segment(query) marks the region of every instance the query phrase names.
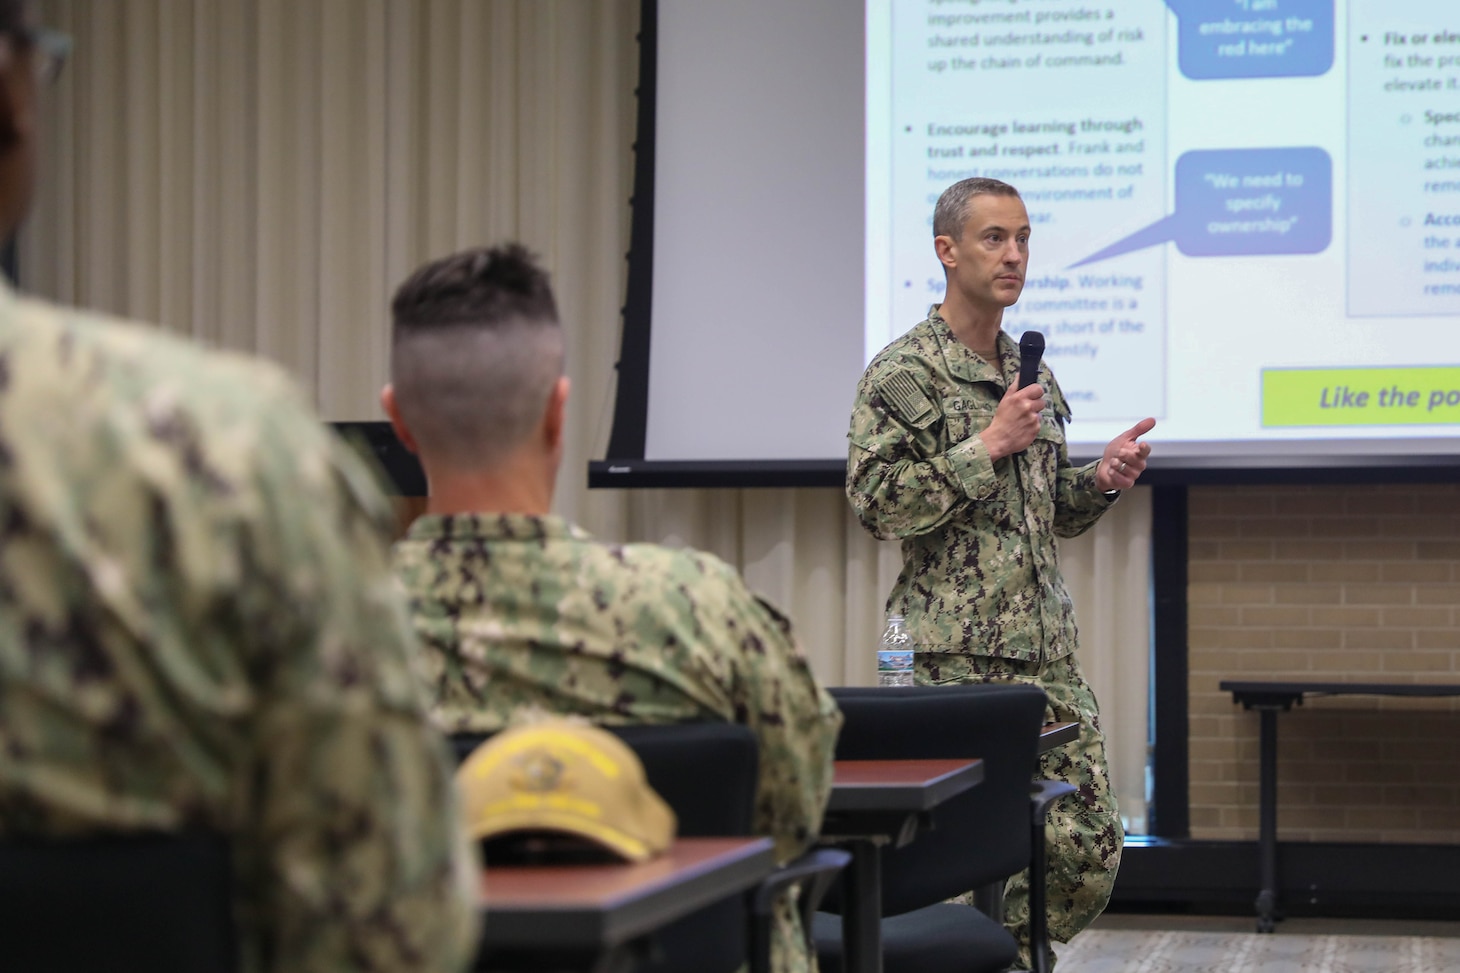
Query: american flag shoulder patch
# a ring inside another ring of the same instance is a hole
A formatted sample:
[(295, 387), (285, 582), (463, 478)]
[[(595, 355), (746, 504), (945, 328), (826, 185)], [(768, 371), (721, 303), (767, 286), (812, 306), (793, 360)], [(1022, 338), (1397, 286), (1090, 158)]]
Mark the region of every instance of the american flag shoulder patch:
[(900, 367), (894, 369), (877, 382), (877, 387), (879, 392), (902, 420), (913, 425), (920, 425), (934, 414), (933, 404), (917, 383), (908, 370)]

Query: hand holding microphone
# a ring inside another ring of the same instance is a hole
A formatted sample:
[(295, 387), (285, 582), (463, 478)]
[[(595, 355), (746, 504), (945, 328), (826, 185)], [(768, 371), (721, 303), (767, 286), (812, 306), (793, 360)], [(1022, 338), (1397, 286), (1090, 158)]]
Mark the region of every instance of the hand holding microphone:
[(1036, 331), (1025, 331), (1020, 340), (1020, 366), (1017, 384), (1009, 388), (1001, 400), (990, 425), (979, 434), (989, 452), (991, 460), (995, 462), (1007, 456), (1022, 452), (1035, 440), (1040, 428), (1040, 414), (1044, 407), (1044, 392), (1037, 380), (1039, 365), (1045, 345), (1043, 333)]

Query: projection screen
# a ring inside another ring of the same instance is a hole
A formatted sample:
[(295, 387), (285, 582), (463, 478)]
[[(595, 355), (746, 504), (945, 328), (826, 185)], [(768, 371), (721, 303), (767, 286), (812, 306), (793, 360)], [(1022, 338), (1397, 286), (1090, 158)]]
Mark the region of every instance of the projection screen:
[(1232, 469), (1428, 469), (1458, 466), (1455, 434), (1460, 425), (1460, 5), (1440, 0), (875, 0), (744, 0), (735, 4), (646, 1), (646, 78), (624, 354), (612, 443), (590, 476), (597, 485), (673, 482), (677, 470), (702, 483), (838, 482), (854, 383), (872, 354), (925, 317), (944, 289), (931, 238), (932, 205), (945, 186), (967, 176), (996, 176), (1021, 190), (1032, 224), (1028, 281), (1004, 328), (1044, 332), (1047, 358), (1072, 406), (1071, 454), (1084, 458), (1143, 415), (1157, 417), (1152, 473)]

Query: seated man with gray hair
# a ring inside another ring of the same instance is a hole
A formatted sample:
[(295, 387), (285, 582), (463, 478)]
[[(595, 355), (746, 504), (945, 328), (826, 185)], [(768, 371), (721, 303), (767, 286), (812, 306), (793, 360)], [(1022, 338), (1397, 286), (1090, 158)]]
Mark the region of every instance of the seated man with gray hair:
[[(519, 245), (467, 251), (423, 266), (402, 285), (394, 298), (391, 377), (381, 401), (401, 441), (420, 457), (430, 488), (427, 510), (396, 548), (396, 567), (410, 597), (436, 718), (447, 732), (496, 732), (523, 708), (580, 716), (604, 725), (728, 720), (749, 726), (760, 741), (757, 830), (773, 838), (782, 863), (802, 852), (818, 832), (829, 790), (840, 715), (799, 652), (786, 619), (750, 591), (730, 566), (707, 554), (646, 544), (602, 544), (550, 511), (561, 457), (569, 381), (563, 373), (564, 337), (547, 277)], [(779, 904), (772, 956), (777, 971), (816, 969), (792, 907)]]

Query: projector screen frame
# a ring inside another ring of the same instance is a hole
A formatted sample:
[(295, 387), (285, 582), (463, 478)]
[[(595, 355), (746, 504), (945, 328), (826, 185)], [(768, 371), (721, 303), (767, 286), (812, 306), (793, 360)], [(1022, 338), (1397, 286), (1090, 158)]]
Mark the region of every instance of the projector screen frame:
[(658, 0), (641, 0), (638, 82), (635, 91), (637, 102), (635, 138), (631, 148), (635, 155), (633, 188), (630, 198), (630, 236), (619, 357), (615, 365), (617, 378), (613, 416), (606, 456), (642, 459), (645, 454), (647, 431), (654, 239), (654, 193), (656, 116), (657, 106)]
[[(1251, 462), (1242, 465), (1192, 458), (1163, 461), (1157, 452), (1139, 482), (1141, 486), (1418, 484), (1460, 482), (1460, 456), (1443, 455), (1406, 457), (1401, 464), (1389, 457), (1305, 456), (1302, 465), (1263, 465)], [(595, 489), (642, 488), (841, 488), (845, 483), (845, 462), (833, 460), (784, 461), (648, 461), (631, 459), (592, 461), (588, 464), (588, 487)]]

